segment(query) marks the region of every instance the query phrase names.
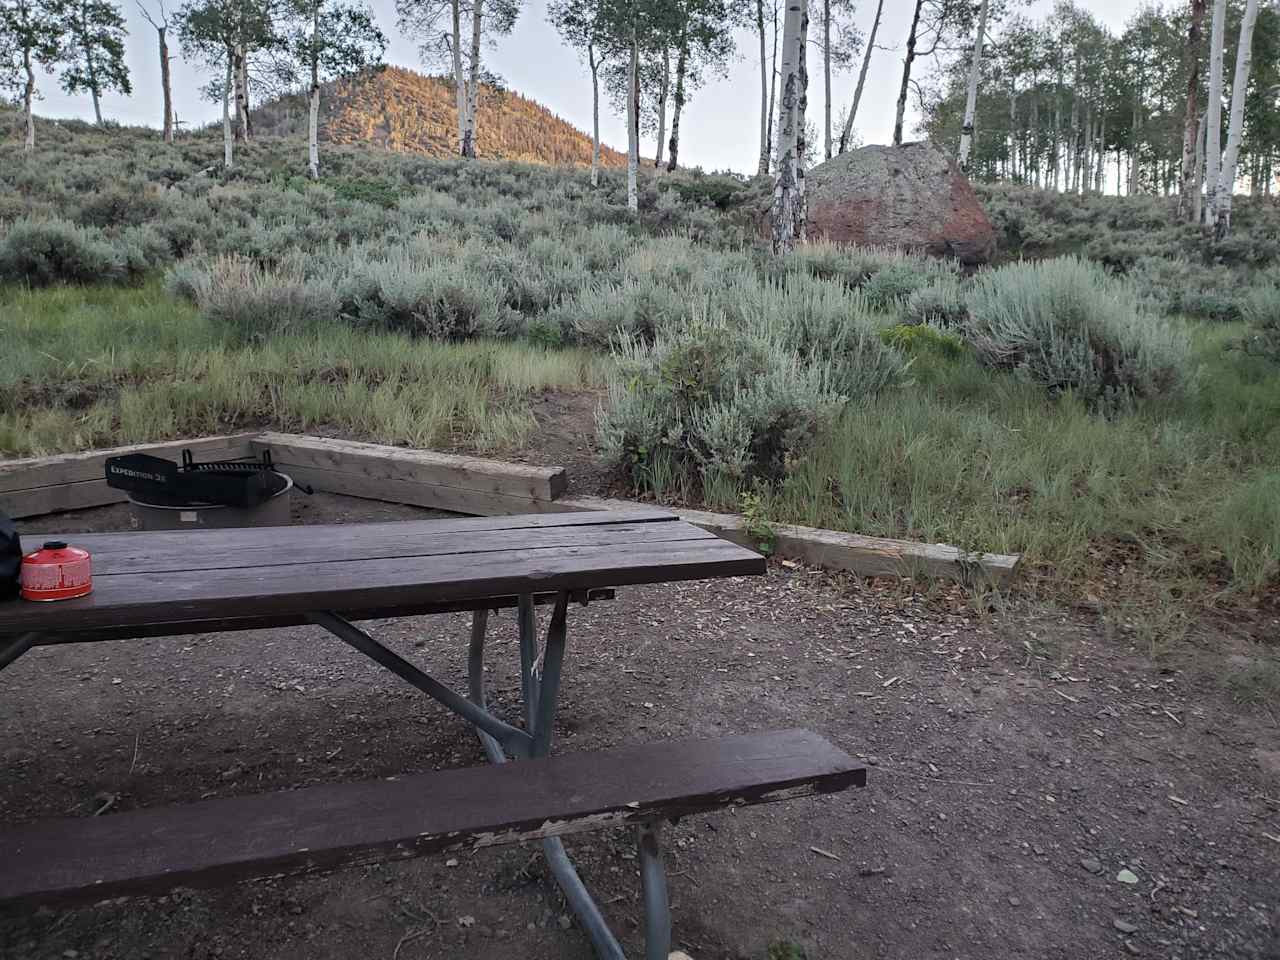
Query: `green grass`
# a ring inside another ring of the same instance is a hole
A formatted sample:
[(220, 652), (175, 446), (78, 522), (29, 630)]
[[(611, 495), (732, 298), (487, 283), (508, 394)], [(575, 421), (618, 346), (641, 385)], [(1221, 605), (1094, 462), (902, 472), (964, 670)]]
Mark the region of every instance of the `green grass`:
[(604, 374), (600, 358), (579, 350), (547, 350), (519, 342), (446, 344), (335, 326), (306, 335), (278, 336), (259, 346), (240, 346), (186, 305), (150, 285), (135, 289), (63, 287), (37, 291), (0, 287), (0, 338), (9, 353), (0, 369), (0, 452), (9, 456), (34, 456), (93, 447), (269, 426), (285, 430), (345, 433), (380, 442), (497, 451), (520, 446), (535, 427), (528, 398), (543, 390), (575, 391), (598, 385)]
[(948, 349), (915, 351), (914, 385), (850, 405), (811, 453), (793, 465), (781, 486), (765, 490), (760, 508), (770, 519), (869, 534), (949, 543), (977, 551), (1024, 554), (1030, 566), (1057, 580), (1088, 586), (1103, 573), (1100, 561), (1128, 562), (1123, 578), (1160, 580), (1175, 592), (1203, 592), (1181, 581), (1222, 581), (1239, 590), (1258, 591), (1280, 576), (1280, 368), (1222, 348), (1238, 330), (1196, 327), (1193, 340), (1202, 369), (1198, 389), (1180, 399), (1147, 403), (1107, 419), (1069, 396), (1051, 399), (1038, 387), (979, 366), (976, 360)]

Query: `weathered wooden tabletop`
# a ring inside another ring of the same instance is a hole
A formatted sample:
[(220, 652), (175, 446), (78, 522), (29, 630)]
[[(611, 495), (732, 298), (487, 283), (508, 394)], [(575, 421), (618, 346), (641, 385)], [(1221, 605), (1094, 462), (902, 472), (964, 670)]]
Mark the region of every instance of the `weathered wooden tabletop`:
[(17, 601), (0, 604), (0, 638), (36, 633), (43, 643), (150, 635), (192, 633), (303, 621), (306, 612), (334, 610), (353, 615), (393, 616), (450, 609), (450, 605), (525, 594), (764, 573), (765, 560), (758, 555), (668, 514), (639, 511), (547, 514), (468, 519), (190, 531), (59, 535), (92, 553), (94, 590), (89, 597), (53, 603)]

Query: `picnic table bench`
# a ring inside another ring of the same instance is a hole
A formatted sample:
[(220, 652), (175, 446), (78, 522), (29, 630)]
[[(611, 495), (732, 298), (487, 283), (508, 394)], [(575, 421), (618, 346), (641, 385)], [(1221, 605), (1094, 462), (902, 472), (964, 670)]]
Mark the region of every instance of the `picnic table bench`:
[[(317, 624), (472, 724), (492, 765), (363, 783), (334, 784), (111, 814), (0, 827), (0, 906), (23, 908), (330, 869), (338, 866), (540, 839), (547, 863), (601, 958), (623, 958), (623, 952), (565, 853), (560, 836), (630, 823), (637, 826), (647, 959), (666, 960), (670, 947), (670, 916), (660, 844), (660, 823), (689, 814), (841, 790), (865, 784), (865, 769), (813, 732), (795, 730), (736, 736), (714, 741), (666, 742), (553, 758), (549, 754), (566, 647), (568, 606), (608, 598), (618, 586), (763, 573), (762, 557), (667, 514), (649, 512), (573, 513), (458, 520), (67, 536), (94, 555), (94, 593), (81, 599), (49, 604), (16, 602), (0, 605), (0, 669), (39, 645)], [(450, 689), (355, 625), (354, 621), (471, 610), (467, 697)], [(489, 611), (503, 606), (518, 611), (523, 724), (510, 723), (486, 709), (484, 684), (485, 638)], [(552, 606), (543, 644), (539, 644), (536, 607)]]

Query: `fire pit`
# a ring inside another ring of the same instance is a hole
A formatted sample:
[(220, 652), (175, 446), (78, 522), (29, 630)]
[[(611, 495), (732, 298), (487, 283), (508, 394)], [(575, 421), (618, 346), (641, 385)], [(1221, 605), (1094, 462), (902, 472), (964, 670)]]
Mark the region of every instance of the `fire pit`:
[(133, 454), (107, 459), (105, 468), (107, 485), (128, 492), (135, 526), (144, 530), (188, 529), (193, 527), (216, 528), (287, 525), (290, 521), (290, 499), (294, 485), (291, 477), (274, 469), (269, 452), (264, 451), (260, 459), (249, 459), (195, 462), (190, 450), (184, 450), (182, 464), (145, 454)]

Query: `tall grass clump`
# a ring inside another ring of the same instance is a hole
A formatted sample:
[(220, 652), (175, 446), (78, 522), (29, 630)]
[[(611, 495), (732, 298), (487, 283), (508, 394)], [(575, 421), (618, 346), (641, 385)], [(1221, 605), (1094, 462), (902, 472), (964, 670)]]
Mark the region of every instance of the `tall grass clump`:
[(992, 368), (1009, 369), (1057, 394), (1070, 391), (1097, 408), (1117, 408), (1137, 398), (1174, 394), (1187, 384), (1189, 373), (1189, 343), (1186, 336), (1169, 323), (1142, 310), (1128, 286), (1108, 276), (1101, 267), (1074, 257), (1009, 265), (976, 277), (968, 301), (969, 316), (964, 328), (980, 359)]
[(310, 331), (336, 318), (339, 303), (333, 288), (323, 283), (309, 281), (298, 268), (265, 268), (242, 257), (222, 256), (205, 264), (185, 263), (173, 269), (166, 280), (171, 293), (185, 296), (198, 307), (203, 315), (240, 342), (261, 342), (278, 335)]
[(1243, 342), (1246, 351), (1280, 363), (1280, 280), (1274, 283), (1261, 284), (1249, 292), (1242, 304), (1242, 319), (1250, 326)]

